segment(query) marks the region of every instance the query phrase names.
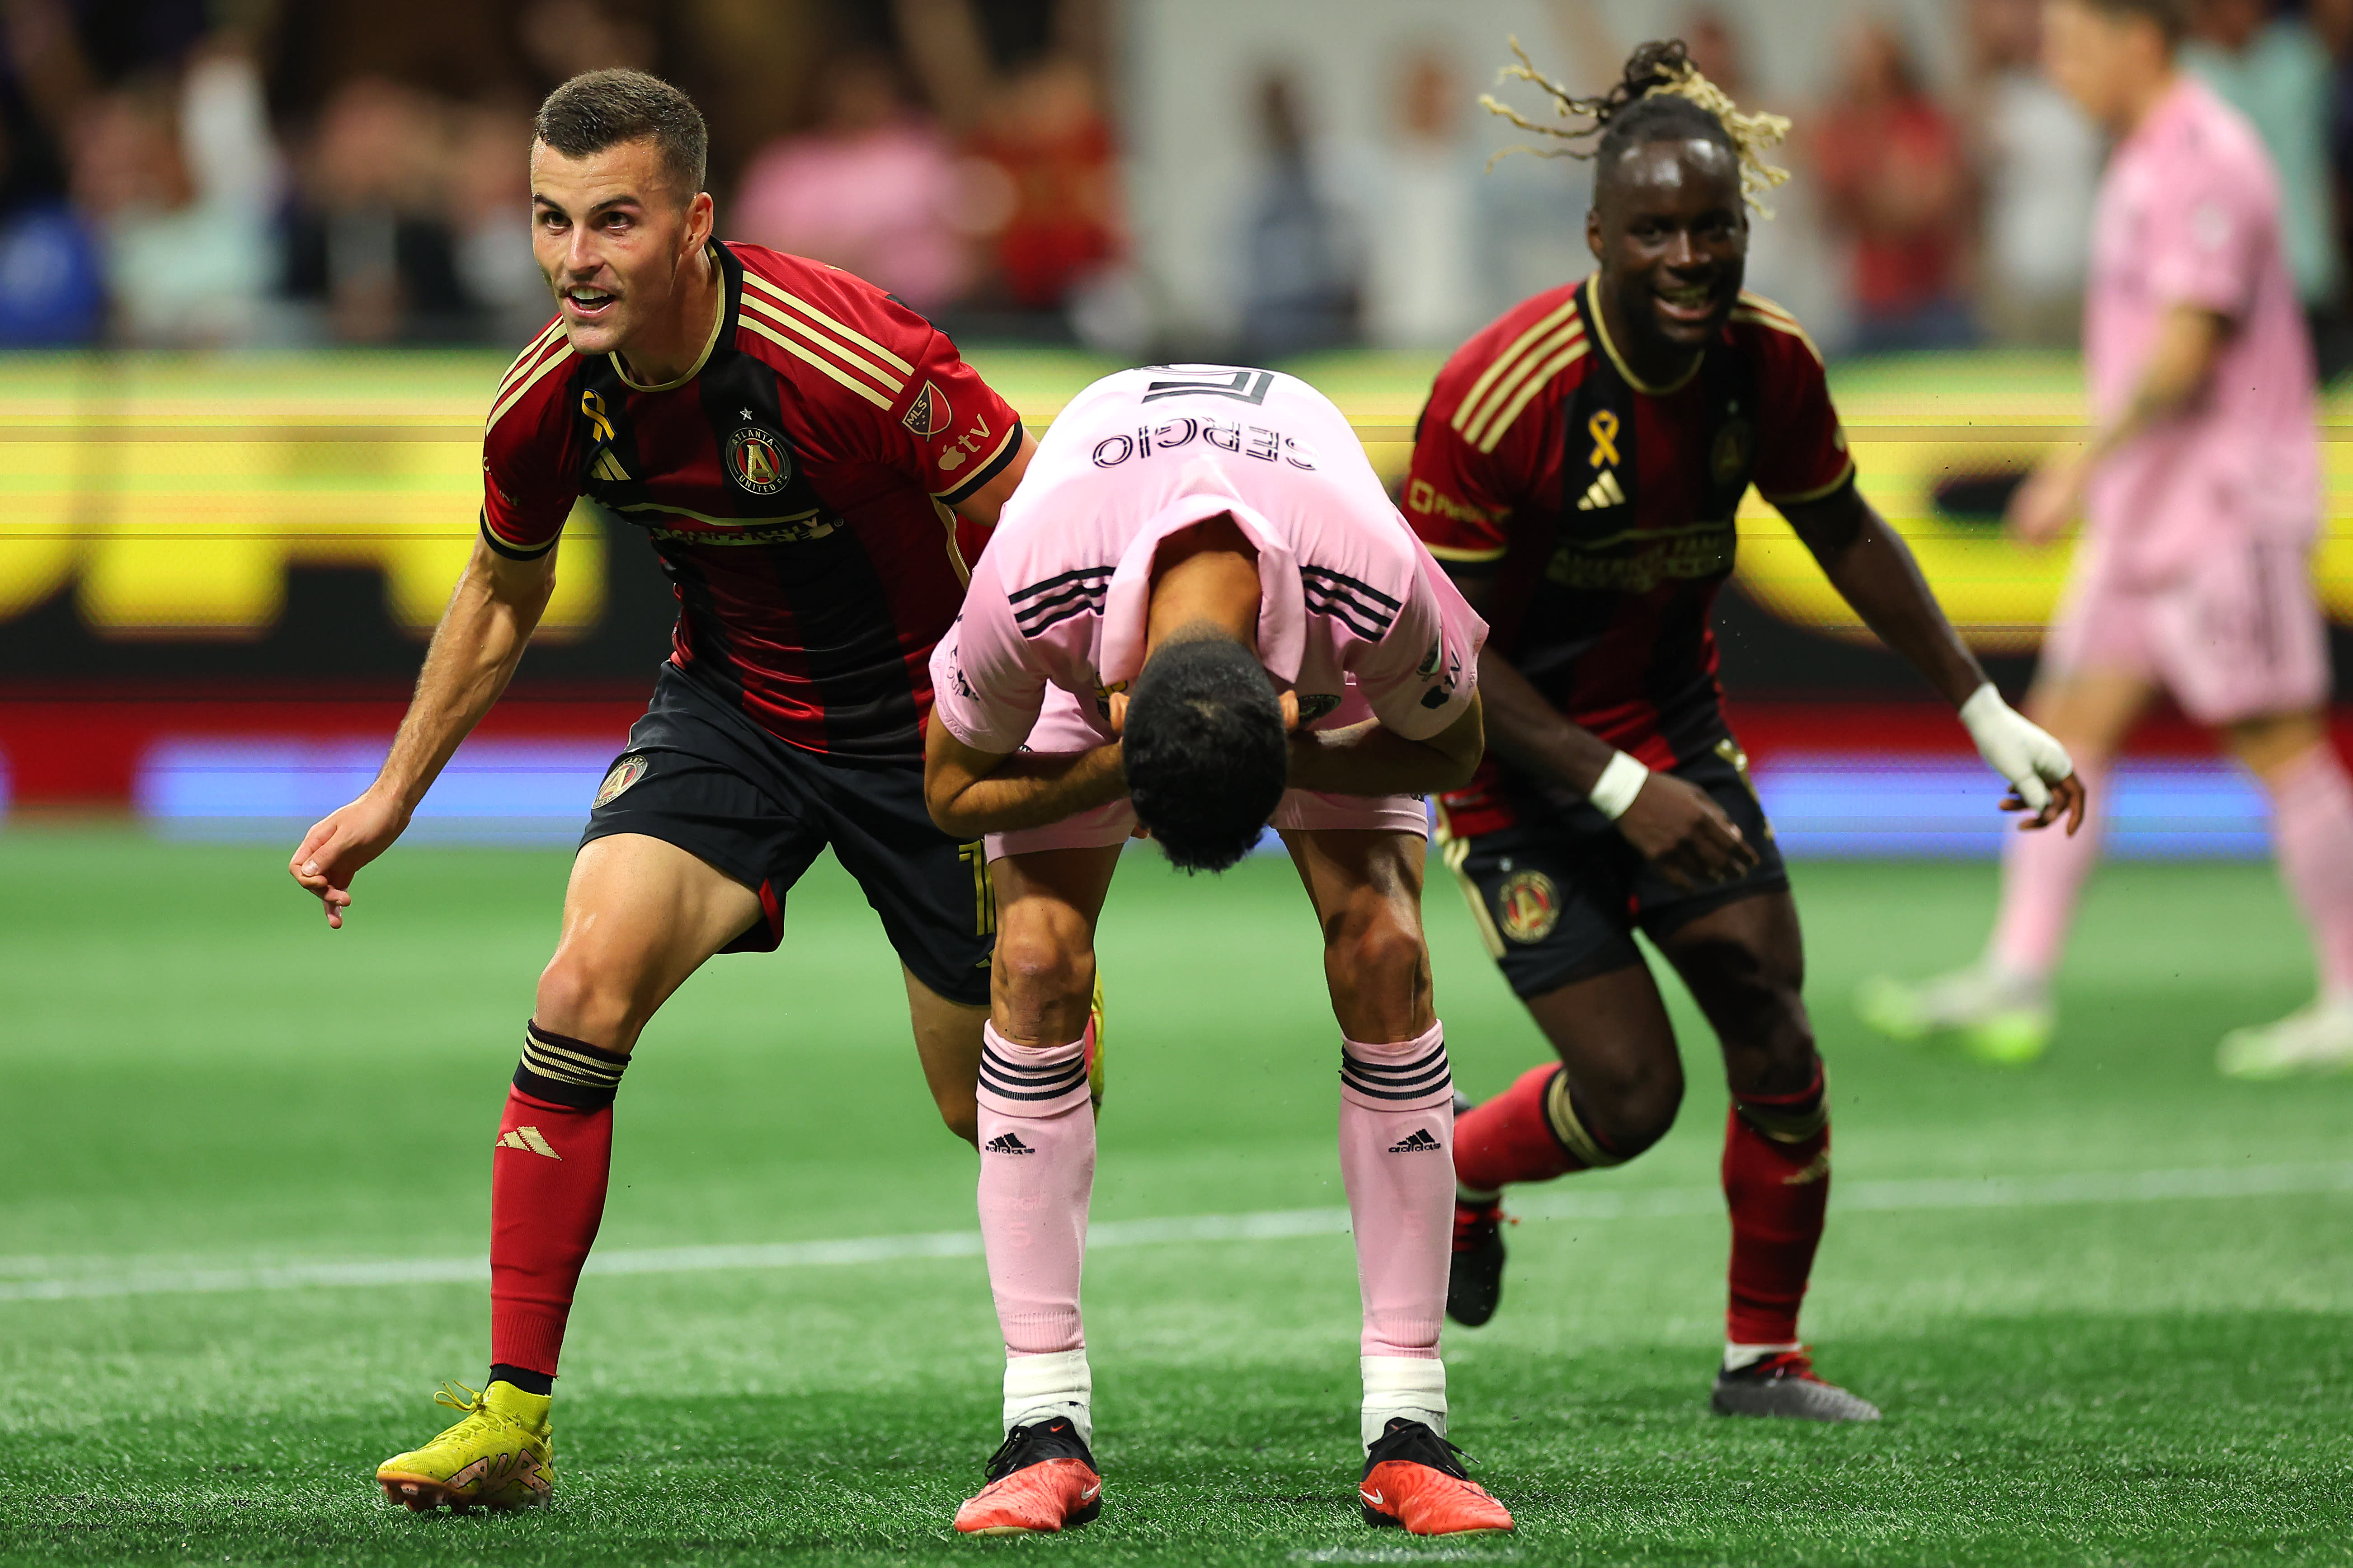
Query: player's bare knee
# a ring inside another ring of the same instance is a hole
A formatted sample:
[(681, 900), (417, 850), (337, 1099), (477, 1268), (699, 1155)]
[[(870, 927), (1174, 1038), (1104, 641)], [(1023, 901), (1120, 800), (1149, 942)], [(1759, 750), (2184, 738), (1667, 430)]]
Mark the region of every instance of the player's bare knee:
[(1033, 917), (1000, 928), (991, 972), (1000, 1028), (1026, 1043), (1059, 1044), (1075, 1037), (1083, 1027), (1091, 1000), (1095, 960), (1084, 923), (1071, 911), (1068, 920)]
[[(1385, 1037), (1401, 1037), (1417, 1031), (1419, 1016), (1426, 1012), (1430, 983), (1427, 948), (1419, 926), (1403, 921), (1385, 908), (1337, 922), (1327, 942), (1324, 963), (1335, 1008), (1350, 1031), (1379, 1026)], [(1371, 1034), (1354, 1034), (1354, 1037), (1373, 1038)]]
[(542, 1028), (623, 1055), (629, 1054), (644, 1021), (635, 996), (603, 966), (585, 960), (570, 949), (560, 949), (540, 976), (533, 1016)]
[(1674, 1125), (1684, 1093), (1685, 1082), (1679, 1058), (1670, 1055), (1655, 1059), (1643, 1059), (1617, 1073), (1578, 1079), (1579, 1096), (1592, 1122), (1591, 1131), (1620, 1161), (1630, 1160), (1659, 1142)]
[(1813, 1079), (1819, 1065), (1816, 1037), (1801, 999), (1793, 989), (1761, 994), (1744, 1012), (1741, 1026), (1721, 1031), (1728, 1081), (1735, 1092), (1774, 1095), (1803, 1092)]

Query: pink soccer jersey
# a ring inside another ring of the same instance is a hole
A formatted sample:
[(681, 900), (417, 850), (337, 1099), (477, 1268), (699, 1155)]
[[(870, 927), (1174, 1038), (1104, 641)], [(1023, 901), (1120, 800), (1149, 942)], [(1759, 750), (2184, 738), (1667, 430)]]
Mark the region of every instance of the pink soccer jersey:
[(973, 575), (959, 621), (934, 652), (935, 715), (958, 740), (984, 752), (1012, 753), (1032, 735), (1051, 685), (1064, 690), (1100, 742), (1109, 742), (1108, 697), (1134, 679), (1143, 665), (1152, 565), (1160, 539), (1192, 523), (1229, 513), (1257, 548), (1262, 593), (1258, 650), (1270, 675), (1298, 692), (1303, 722), (1324, 728), (1371, 716), (1409, 739), (1427, 739), (1451, 724), (1472, 700), (1485, 627), (1396, 511), (1340, 410), (1303, 382), (1268, 370), (1185, 364), (1120, 372), (1085, 388), (1051, 425)]
[(2185, 75), (2113, 156), (2098, 200), (2085, 322), (2086, 366), (2094, 414), (2104, 422), (2118, 416), (2135, 393), (2165, 312), (2184, 304), (2210, 310), (2234, 323), (2207, 391), (2194, 409), (2148, 432), (2111, 457), (2092, 478), (2088, 500), (2092, 535), (2137, 582), (2150, 585), (2188, 574), (2207, 552), (2250, 537), (2299, 542), (2311, 539), (2319, 516), (2315, 371), (2305, 324), (2283, 250), (2278, 181), (2253, 129), (2201, 84)]

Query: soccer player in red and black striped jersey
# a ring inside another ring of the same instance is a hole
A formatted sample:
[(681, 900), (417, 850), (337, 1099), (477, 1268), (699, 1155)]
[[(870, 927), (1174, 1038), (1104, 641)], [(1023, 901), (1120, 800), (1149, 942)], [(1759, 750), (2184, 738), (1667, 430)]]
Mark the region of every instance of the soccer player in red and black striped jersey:
[(1740, 289), (1748, 232), (1744, 185), (1779, 177), (1757, 154), (1780, 124), (1739, 114), (1672, 44), (1643, 46), (1609, 96), (1562, 101), (1599, 133), (1588, 240), (1599, 271), (1520, 304), (1462, 347), (1440, 374), (1422, 418), (1405, 500), (1408, 518), (1493, 626), (1479, 672), (1489, 717), (1487, 761), (1471, 785), (1441, 799), (1441, 840), (1499, 963), (1559, 1055), (1458, 1120), (1456, 1241), (1449, 1311), (1466, 1325), (1487, 1321), (1501, 1298), (1500, 1190), (1633, 1158), (1665, 1134), (1683, 1093), (1679, 1054), (1659, 992), (1631, 938), (1641, 929), (1682, 976), (1720, 1039), (1732, 1099), (1721, 1172), (1734, 1225), (1727, 1343), (1712, 1401), (1724, 1413), (1869, 1420), (1873, 1405), (1814, 1376), (1796, 1323), (1825, 1213), (1830, 1164), (1824, 1077), (1800, 994), (1803, 952), (1788, 879), (1721, 709), (1710, 605), (1734, 563), (1736, 510), (1752, 482), (1781, 510), (1849, 604), (1954, 705), (2033, 826), (2080, 819), (2083, 795), (2059, 746), (2007, 708), (1941, 613), (1902, 542), (1862, 498), (1816, 351), (1786, 311)]
[(615, 1093), (640, 1030), (661, 1003), (713, 953), (776, 948), (787, 889), (825, 847), (860, 880), (902, 960), (920, 1058), (944, 1119), (970, 1140), (995, 923), (981, 846), (947, 837), (929, 819), (921, 787), (931, 652), (959, 608), (967, 568), (1035, 447), (1012, 410), (926, 321), (862, 279), (808, 260), (713, 239), (702, 116), (677, 89), (641, 73), (605, 70), (569, 80), (542, 106), (531, 154), (535, 253), (560, 310), (497, 388), (486, 427), (480, 541), (437, 632), (410, 709), (375, 784), (311, 829), (290, 865), (339, 927), (354, 873), (394, 842), (439, 770), (508, 682), (552, 589), (561, 529), (583, 496), (646, 535), (676, 588), (680, 618), (649, 707), (597, 792), (494, 1150), (491, 1380), (455, 1426), (378, 1471), (386, 1494), (413, 1507), (529, 1505), (550, 1494), (549, 1408), (565, 1319), (606, 1197)]

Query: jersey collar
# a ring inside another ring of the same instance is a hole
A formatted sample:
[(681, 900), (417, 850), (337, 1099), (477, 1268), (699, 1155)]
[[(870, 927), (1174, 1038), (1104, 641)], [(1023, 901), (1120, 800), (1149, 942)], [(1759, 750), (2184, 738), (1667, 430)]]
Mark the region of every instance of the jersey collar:
[(1586, 283), (1586, 301), (1596, 336), (1620, 376), (1639, 394), (1654, 396), (1667, 396), (1678, 392), (1696, 375), (1704, 358), (1704, 349), (1695, 355), (1687, 370), (1670, 384), (1654, 384), (1644, 382), (1632, 372), (1609, 336), (1605, 312), (1599, 299), (1599, 275), (1597, 271)]
[(1161, 509), (1137, 531), (1124, 551), (1106, 593), (1098, 675), (1107, 686), (1134, 680), (1140, 673), (1145, 648), (1153, 563), (1160, 542), (1174, 531), (1221, 514), (1229, 515), (1257, 551), (1261, 598), (1258, 627), (1258, 659), (1272, 677), (1286, 685), (1296, 683), (1305, 648), (1305, 616), (1303, 588), (1295, 553), (1263, 517), (1233, 494), (1229, 482), (1214, 464), (1197, 459), (1187, 467), (1184, 493)]
[(649, 393), (667, 392), (684, 385), (700, 374), (707, 363), (734, 308), (733, 297), (737, 284), (716, 239), (708, 244), (708, 252), (719, 279), (721, 292), (710, 333), (701, 352), (688, 370), (673, 380), (657, 384), (640, 384), (632, 378), (618, 351), (607, 354), (616, 374), (624, 384), (635, 391)]

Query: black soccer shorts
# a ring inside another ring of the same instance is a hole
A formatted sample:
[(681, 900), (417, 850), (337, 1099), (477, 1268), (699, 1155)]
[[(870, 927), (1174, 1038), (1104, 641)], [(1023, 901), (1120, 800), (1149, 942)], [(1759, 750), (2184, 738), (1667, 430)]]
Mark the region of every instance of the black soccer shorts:
[(612, 764), (597, 795), (581, 843), (617, 834), (645, 834), (683, 848), (758, 894), (764, 914), (723, 952), (768, 952), (779, 946), (786, 894), (828, 845), (863, 890), (905, 966), (939, 995), (967, 1005), (987, 1005), (995, 934), (994, 905), (982, 842), (960, 843), (934, 826), (924, 804), (920, 767), (847, 762), (780, 741), (666, 664), (648, 711), (631, 729), (628, 748)]
[(1672, 773), (1708, 792), (1758, 854), (1757, 865), (1738, 879), (1694, 889), (1676, 887), (1634, 849), (1612, 823), (1588, 804), (1524, 812), (1519, 825), (1467, 838), (1440, 834), (1441, 854), (1460, 879), (1491, 953), (1516, 994), (1527, 1000), (1573, 983), (1642, 962), (1631, 933), (1638, 928), (1656, 941), (1708, 912), (1740, 900), (1789, 889), (1786, 868), (1736, 742), (1726, 738), (1712, 752), (1673, 767)]

